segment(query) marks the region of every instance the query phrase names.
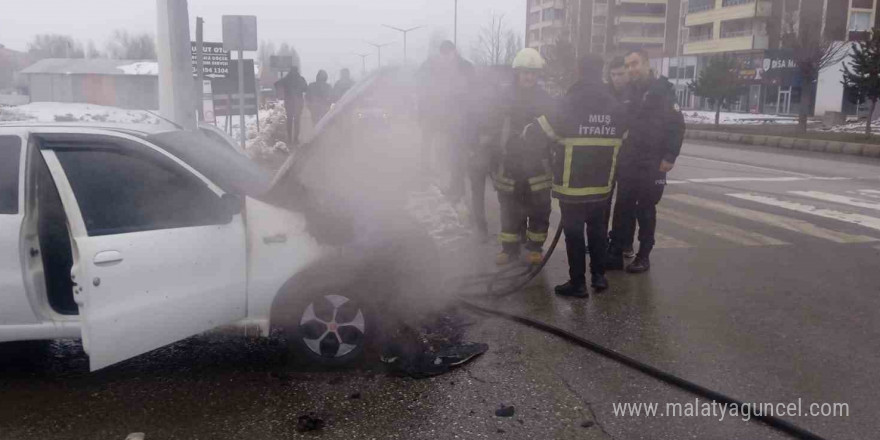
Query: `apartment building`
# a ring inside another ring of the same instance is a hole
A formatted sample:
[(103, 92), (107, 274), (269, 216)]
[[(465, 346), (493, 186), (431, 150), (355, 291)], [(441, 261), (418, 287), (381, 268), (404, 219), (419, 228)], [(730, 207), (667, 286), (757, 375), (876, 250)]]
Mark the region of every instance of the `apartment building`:
[[(676, 85), (680, 105), (685, 108), (707, 108), (708, 104), (690, 95), (686, 84), (696, 78), (700, 69), (714, 57), (723, 54), (735, 57), (740, 63), (740, 78), (745, 82), (741, 95), (731, 106), (733, 111), (780, 114), (797, 114), (800, 109), (804, 84), (790, 51), (785, 49), (785, 37), (800, 32), (819, 32), (829, 38), (840, 41), (851, 41), (864, 38), (869, 30), (878, 23), (877, 0), (687, 0), (682, 3), (679, 25), (679, 46), (674, 57), (653, 60), (659, 73), (669, 76)], [(832, 73), (835, 78), (820, 78), (819, 84), (836, 90), (816, 90), (816, 110), (847, 111), (847, 104), (838, 81), (840, 66), (833, 66), (822, 73), (826, 76)]]
[(558, 38), (565, 38), (573, 44), (577, 54), (592, 53), (607, 54), (633, 49), (643, 49), (655, 56), (674, 54), (678, 43), (678, 24), (681, 0), (527, 0), (528, 9), (526, 39), (526, 45), (540, 50), (554, 44)]
[(554, 45), (558, 38), (571, 38), (572, 33), (572, 23), (577, 21), (572, 19), (572, 0), (527, 0), (527, 12), (525, 45), (539, 50), (544, 53), (547, 47)]

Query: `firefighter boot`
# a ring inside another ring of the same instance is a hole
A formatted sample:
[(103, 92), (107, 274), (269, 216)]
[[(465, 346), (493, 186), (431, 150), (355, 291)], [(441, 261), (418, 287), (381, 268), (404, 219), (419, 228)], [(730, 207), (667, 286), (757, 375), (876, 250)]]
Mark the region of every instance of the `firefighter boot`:
[(541, 252), (535, 251), (531, 251), (527, 253), (526, 258), (527, 263), (531, 265), (540, 265), (543, 260), (543, 256)]

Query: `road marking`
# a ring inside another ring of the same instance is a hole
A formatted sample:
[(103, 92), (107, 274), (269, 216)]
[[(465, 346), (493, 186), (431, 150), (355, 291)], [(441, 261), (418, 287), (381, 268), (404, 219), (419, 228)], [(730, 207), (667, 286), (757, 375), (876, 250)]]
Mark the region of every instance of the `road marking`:
[(729, 225), (719, 223), (669, 209), (659, 208), (659, 214), (662, 219), (670, 221), (686, 229), (693, 230), (744, 246), (786, 245), (789, 243), (757, 233), (748, 231)]
[(815, 191), (789, 191), (789, 193), (815, 199), (831, 202), (880, 211), (880, 203), (856, 199), (848, 196), (839, 195)]
[(794, 172), (771, 168), (744, 164), (733, 162), (711, 159), (703, 158), (694, 156), (686, 155), (680, 155), (679, 157), (710, 162), (720, 163), (761, 170), (788, 174), (805, 177), (813, 177), (812, 175), (803, 173)]
[(657, 232), (655, 232), (655, 248), (661, 249), (666, 248), (691, 248), (694, 247), (685, 242), (670, 236)]
[(833, 210), (820, 208), (810, 205), (776, 199), (772, 197), (746, 193), (726, 195), (737, 198), (795, 211), (859, 225), (880, 231), (880, 218), (872, 217), (864, 215), (844, 212)]
[(871, 198), (880, 198), (880, 190), (862, 189), (856, 191), (862, 196), (868, 197)]
[(813, 176), (809, 177), (727, 177), (705, 178), (700, 178), (677, 180), (667, 179), (667, 184), (707, 183), (743, 182), (789, 182), (815, 180), (829, 181), (852, 180), (854, 178), (844, 177), (824, 177)]
[(708, 209), (731, 216), (765, 224), (795, 232), (839, 243), (863, 243), (880, 241), (876, 238), (859, 235), (852, 235), (820, 227), (806, 221), (739, 207), (724, 203), (684, 194), (669, 194), (666, 198), (697, 207)]

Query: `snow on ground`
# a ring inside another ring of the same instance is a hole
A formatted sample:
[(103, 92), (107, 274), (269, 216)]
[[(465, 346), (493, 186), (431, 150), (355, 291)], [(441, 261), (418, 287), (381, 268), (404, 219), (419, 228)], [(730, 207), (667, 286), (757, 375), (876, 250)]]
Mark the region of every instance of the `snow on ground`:
[(125, 65), (115, 67), (122, 71), (127, 75), (149, 75), (158, 76), (159, 71), (158, 62), (152, 61), (146, 61)]
[[(797, 124), (797, 117), (764, 114), (739, 113), (729, 112), (721, 112), (720, 117), (720, 124), (727, 125), (750, 125), (773, 124)], [(715, 112), (709, 111), (703, 111), (683, 110), (682, 112), (685, 118), (685, 122), (689, 124), (714, 124), (715, 120)]]
[(130, 110), (90, 104), (73, 103), (36, 102), (24, 105), (0, 108), (0, 121), (62, 122), (95, 122), (129, 124), (159, 124), (163, 121), (155, 115), (143, 110)]
[[(866, 121), (858, 121), (835, 126), (821, 131), (840, 133), (849, 133), (864, 134), (866, 129)], [(880, 129), (880, 120), (876, 119), (872, 121), (872, 136), (877, 135), (876, 131)]]

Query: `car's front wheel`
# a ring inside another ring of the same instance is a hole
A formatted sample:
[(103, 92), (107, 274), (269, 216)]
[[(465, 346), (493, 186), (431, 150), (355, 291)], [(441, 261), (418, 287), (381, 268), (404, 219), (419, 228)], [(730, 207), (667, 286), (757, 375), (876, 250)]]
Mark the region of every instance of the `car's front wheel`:
[(377, 331), (368, 323), (372, 317), (367, 307), (360, 301), (352, 296), (341, 293), (322, 293), (311, 296), (303, 301), (293, 317), (292, 328), (288, 337), (295, 354), (314, 365), (328, 367), (337, 367), (349, 364), (361, 357), (371, 337)]

